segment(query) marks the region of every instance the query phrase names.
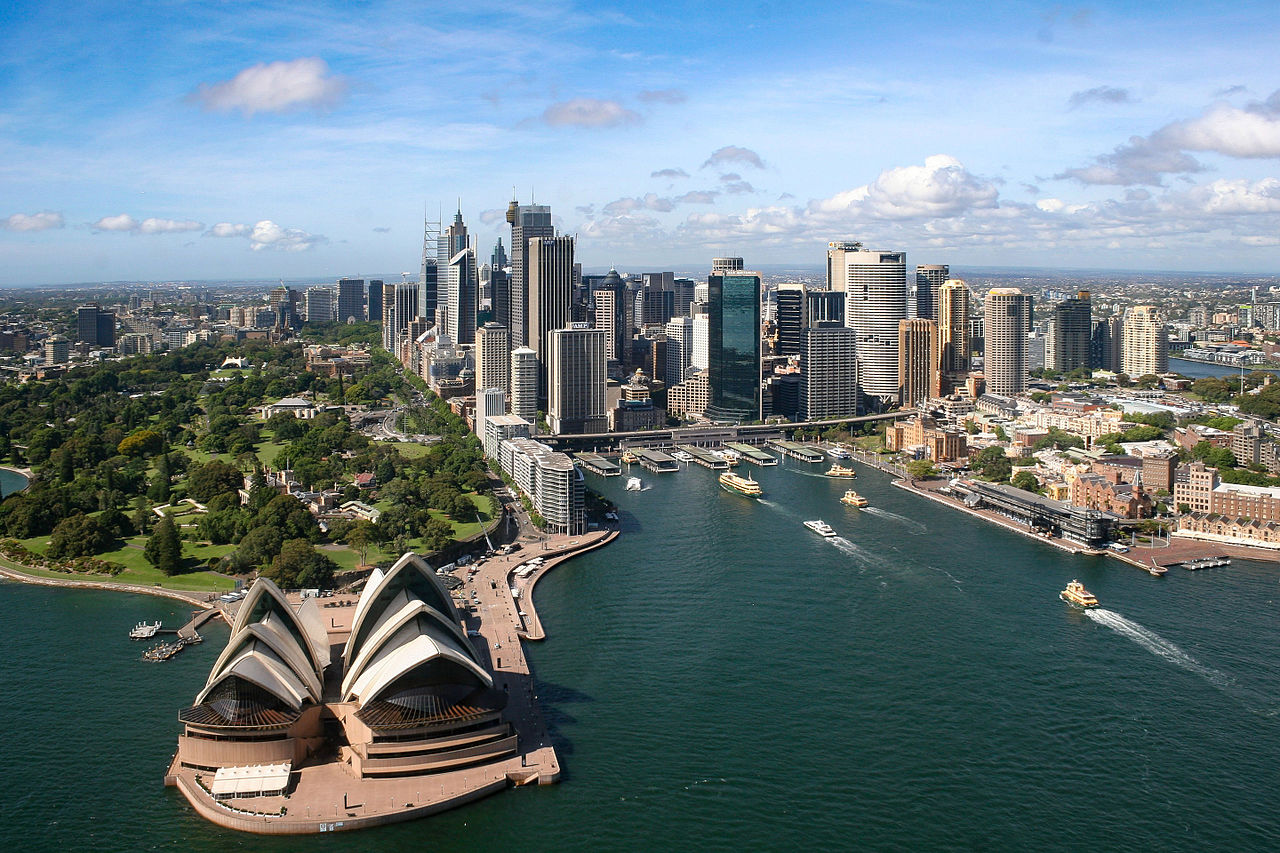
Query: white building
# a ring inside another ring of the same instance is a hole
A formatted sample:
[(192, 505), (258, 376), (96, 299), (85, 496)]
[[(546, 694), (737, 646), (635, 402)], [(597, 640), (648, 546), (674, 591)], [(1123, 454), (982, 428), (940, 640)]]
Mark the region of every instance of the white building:
[(316, 286), (307, 289), (304, 293), (303, 308), (305, 322), (314, 323), (323, 323), (332, 321), (335, 316), (335, 296), (333, 288), (328, 286)]
[(985, 300), (984, 320), (985, 344), (984, 372), (987, 394), (1011, 397), (1025, 390), (1029, 371), (1028, 335), (1032, 314), (1032, 297), (1015, 288), (1001, 288), (990, 289)]
[(531, 438), (531, 423), (517, 416), (508, 414), (500, 414), (487, 417), (485, 423), (485, 433), (482, 440), (485, 454), (492, 459), (500, 461), (500, 449), (502, 442), (515, 438)]
[(902, 252), (864, 251), (858, 243), (830, 243), (828, 251), (829, 273), (832, 277), (831, 289), (845, 291), (845, 325), (856, 330), (860, 388), (866, 394), (886, 402), (898, 400), (899, 336), (899, 321), (907, 317), (906, 255)]
[(499, 451), (500, 464), (533, 505), (533, 510), (545, 520), (547, 531), (556, 534), (578, 535), (586, 532), (584, 505), (585, 487), (583, 476), (565, 453), (553, 451), (550, 447), (528, 438), (515, 438), (502, 442)]
[(666, 350), (665, 381), (668, 387), (684, 380), (685, 373), (692, 363), (693, 337), (693, 318), (685, 316), (673, 318), (666, 324)]
[(511, 351), (510, 392), (510, 403), (511, 413), (520, 417), (532, 424), (536, 424), (538, 412), (538, 396), (539, 365), (536, 352), (529, 347), (520, 347)]
[(511, 363), (509, 333), (506, 327), (496, 323), (487, 323), (477, 330), (475, 352), (476, 376), (476, 389), (498, 388), (508, 393), (510, 387), (510, 375)]
[(482, 443), (486, 435), (486, 422), (489, 418), (506, 413), (506, 392), (499, 388), (478, 389), (475, 395), (476, 399), (474, 421), (475, 433)]
[(1164, 316), (1153, 306), (1134, 306), (1127, 309), (1124, 316), (1122, 333), (1123, 345), (1121, 364), (1122, 372), (1134, 378), (1150, 374), (1160, 374), (1168, 371), (1168, 340)]
[(703, 313), (692, 316), (692, 346), (690, 360), (690, 365), (694, 368), (705, 371), (709, 369), (709, 351), (710, 319), (707, 314)]

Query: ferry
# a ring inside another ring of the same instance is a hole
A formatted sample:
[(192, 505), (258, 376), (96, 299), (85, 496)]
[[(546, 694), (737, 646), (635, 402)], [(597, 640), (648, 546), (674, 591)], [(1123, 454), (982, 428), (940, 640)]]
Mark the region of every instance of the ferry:
[(853, 490), (847, 490), (840, 500), (847, 505), (859, 508), (866, 507), (868, 504), (867, 498), (863, 497)]
[(821, 536), (825, 538), (832, 538), (837, 536), (836, 531), (821, 520), (809, 520), (803, 522), (804, 526)]
[(149, 639), (155, 636), (161, 628), (161, 622), (157, 621), (151, 624), (140, 622), (129, 632), (129, 637), (136, 640)]
[(626, 464), (634, 464), (638, 462), (639, 458), (635, 453), (630, 450), (626, 450), (621, 454), (620, 461)]
[(856, 476), (856, 472), (851, 468), (843, 466), (839, 464), (833, 464), (831, 468), (826, 472), (826, 476), (834, 477), (851, 478)]
[(625, 490), (630, 491), (641, 491), (642, 487), (642, 482), (640, 477), (631, 477), (626, 481)]
[(749, 474), (745, 477), (732, 472), (725, 472), (719, 476), (719, 484), (727, 491), (755, 498), (762, 497), (763, 493), (762, 489), (758, 482), (751, 478)]
[(1062, 600), (1083, 608), (1097, 607), (1099, 603), (1096, 597), (1091, 593), (1077, 580), (1072, 580), (1060, 594)]
[(738, 465), (741, 459), (741, 454), (736, 451), (729, 449), (727, 449), (720, 452), (720, 456), (732, 467)]

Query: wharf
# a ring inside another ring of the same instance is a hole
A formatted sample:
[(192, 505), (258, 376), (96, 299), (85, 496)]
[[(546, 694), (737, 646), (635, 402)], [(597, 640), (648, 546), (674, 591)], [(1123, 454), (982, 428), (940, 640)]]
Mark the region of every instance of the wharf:
[(679, 445), (678, 449), (688, 454), (692, 457), (692, 461), (707, 468), (715, 470), (727, 470), (729, 466), (727, 460), (715, 456), (705, 449), (697, 447), (693, 445)]
[(787, 456), (810, 463), (820, 463), (826, 459), (825, 453), (795, 442), (778, 439), (768, 442), (768, 446), (773, 448)]
[(758, 448), (748, 444), (735, 442), (728, 442), (723, 446), (740, 454), (743, 459), (753, 464), (761, 466), (776, 466), (778, 462), (777, 458), (762, 451)]
[(633, 451), (638, 458), (638, 464), (654, 473), (672, 473), (679, 470), (679, 462), (673, 457), (662, 451), (644, 448), (634, 448)]
[(620, 466), (602, 455), (593, 453), (579, 452), (573, 457), (581, 463), (582, 467), (593, 473), (606, 477), (620, 476), (622, 472)]

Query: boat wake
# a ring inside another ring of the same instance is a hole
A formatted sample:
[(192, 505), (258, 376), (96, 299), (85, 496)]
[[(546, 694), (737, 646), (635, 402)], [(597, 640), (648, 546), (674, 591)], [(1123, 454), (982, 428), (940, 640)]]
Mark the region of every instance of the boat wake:
[(1120, 633), (1154, 654), (1184, 669), (1202, 676), (1218, 687), (1227, 687), (1232, 683), (1232, 679), (1220, 672), (1204, 665), (1171, 641), (1167, 640), (1149, 629), (1115, 612), (1100, 608), (1089, 608), (1084, 611), (1087, 617)]
[(862, 511), (874, 515), (900, 522), (916, 533), (921, 534), (927, 533), (927, 525), (913, 519), (872, 506), (863, 507)]

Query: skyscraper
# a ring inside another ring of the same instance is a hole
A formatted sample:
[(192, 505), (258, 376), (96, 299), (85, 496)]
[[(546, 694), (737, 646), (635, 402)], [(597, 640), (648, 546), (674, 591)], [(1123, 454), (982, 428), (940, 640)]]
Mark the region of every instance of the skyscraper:
[(918, 318), (900, 320), (899, 325), (899, 380), (901, 387), (901, 406), (908, 407), (938, 394), (938, 325), (935, 320)]
[(350, 319), (360, 323), (365, 320), (364, 290), (365, 284), (363, 279), (345, 279), (338, 279), (337, 287), (336, 316), (339, 323), (347, 323)]
[(853, 241), (833, 241), (828, 243), (827, 272), (827, 289), (832, 291), (845, 292), (847, 285), (846, 261), (845, 256), (849, 253), (862, 251), (863, 246), (861, 242)]
[(509, 328), (513, 347), (525, 346), (529, 343), (528, 290), (529, 239), (539, 237), (554, 237), (551, 208), (544, 205), (519, 205), (513, 200), (509, 206), (506, 217), (511, 226), (511, 256)]
[(938, 306), (939, 290), (949, 277), (949, 265), (917, 265), (915, 280), (915, 297), (914, 314), (915, 318), (938, 320)]
[(802, 331), (802, 369), (799, 381), (798, 415), (802, 421), (858, 414), (858, 369), (856, 331), (834, 320), (816, 320)]
[(450, 262), (452, 258), (469, 247), (468, 232), (459, 208), (451, 225), (438, 235), (436, 256), (438, 265), (442, 266)]
[(592, 292), (596, 327), (602, 329), (605, 335), (606, 359), (625, 365), (631, 336), (630, 329), (626, 328), (626, 313), (624, 304), (625, 292), (625, 285), (617, 271), (611, 268), (609, 272)]
[(508, 269), (510, 263), (500, 236), (490, 256), (490, 302), (491, 312), (495, 322), (509, 328), (511, 319), (511, 304), (510, 281)]
[(544, 366), (542, 389), (545, 393), (545, 366), (547, 362), (549, 338), (551, 330), (563, 328), (570, 322), (574, 257), (574, 237), (531, 237), (527, 242), (525, 274), (527, 284), (526, 295), (526, 344), (537, 353), (539, 363)]
[(390, 339), (392, 352), (399, 358), (401, 354), (400, 350), (401, 338), (406, 334), (411, 322), (420, 315), (419, 299), (421, 291), (420, 284), (408, 283), (403, 283), (396, 286), (395, 295), (392, 333)]
[(1096, 320), (1093, 325), (1091, 344), (1091, 366), (1095, 369), (1105, 370), (1115, 373), (1121, 372), (1122, 341), (1122, 319), (1117, 315)]
[(383, 319), (383, 305), (384, 281), (375, 279), (369, 281), (367, 295), (367, 318), (370, 322), (381, 323)]
[(845, 324), (856, 331), (859, 366), (859, 383), (863, 393), (878, 400), (883, 406), (898, 400), (898, 322), (906, 317), (906, 253), (881, 251), (849, 250), (844, 246), (860, 244), (832, 244), (829, 257), (834, 283), (840, 282), (845, 293)]
[(1090, 368), (1092, 364), (1091, 351), (1092, 325), (1090, 291), (1080, 291), (1077, 297), (1064, 300), (1053, 307), (1052, 315), (1053, 325), (1051, 349), (1054, 357), (1048, 360), (1046, 366), (1052, 369), (1065, 372), (1083, 368)]
[(572, 323), (566, 328), (551, 330), (549, 337), (548, 404), (547, 417), (552, 434), (598, 433), (607, 431), (604, 335), (602, 330), (591, 328), (587, 323)]
[(510, 387), (510, 371), (511, 367), (509, 333), (505, 326), (495, 323), (487, 323), (477, 330), (475, 351), (476, 373), (476, 389), (498, 388), (508, 393)]
[(712, 259), (712, 272), (740, 271), (744, 269), (744, 260), (740, 257), (720, 257)]
[(1028, 344), (1027, 333), (1032, 321), (1032, 298), (1017, 288), (994, 288), (988, 292), (985, 303), (984, 320), (985, 349), (984, 370), (987, 392), (998, 395), (1012, 396), (1025, 390), (1028, 374)]
[(527, 347), (519, 347), (511, 351), (510, 392), (511, 413), (527, 421), (536, 427), (538, 414), (538, 390), (540, 370), (536, 352)]
[(710, 420), (730, 422), (758, 420), (762, 417), (761, 398), (761, 369), (760, 274), (739, 269), (712, 273), (708, 279), (710, 301), (708, 305), (708, 365), (711, 401), (704, 413)]
[(776, 293), (777, 355), (800, 355), (803, 351), (803, 330), (824, 321), (833, 321), (843, 325), (845, 294), (826, 290), (815, 290), (798, 283), (785, 283), (778, 286)]
[(486, 424), (488, 419), (506, 413), (506, 394), (502, 389), (494, 387), (477, 388), (475, 395), (476, 403), (474, 422), (475, 434), (481, 438), (486, 434)]
[(462, 248), (449, 260), (441, 305), (446, 311), (443, 329), (456, 344), (472, 344), (475, 340), (478, 293), (478, 278), (475, 251), (471, 248)]
[(666, 325), (666, 361), (663, 379), (667, 386), (682, 382), (686, 371), (691, 366), (693, 337), (693, 320), (690, 316), (672, 318)]
[(1134, 378), (1146, 375), (1168, 372), (1168, 341), (1164, 315), (1153, 306), (1142, 305), (1129, 307), (1124, 314), (1122, 337), (1123, 343), (1122, 372)]
[(304, 293), (303, 307), (306, 323), (321, 323), (330, 322), (335, 318), (334, 289), (328, 286), (315, 286), (307, 289)]
[(440, 265), (448, 262), (448, 257), (440, 258), (438, 254), (440, 243), (440, 223), (424, 219), (424, 232), (421, 271), (416, 302), (419, 315), (433, 321), (438, 303), (438, 292), (440, 273)]
[(969, 290), (964, 281), (954, 279), (946, 281), (940, 289), (938, 297), (939, 365), (939, 394), (949, 395), (957, 385), (962, 384), (969, 371), (971, 347), (969, 336)]
[(115, 321), (116, 317), (114, 311), (103, 311), (97, 303), (89, 303), (84, 306), (80, 306), (77, 311), (77, 341), (99, 346), (112, 347), (115, 342)]
[(382, 285), (380, 322), (382, 323), (382, 334), (383, 348), (390, 352), (394, 352), (395, 348), (396, 329), (395, 320), (397, 286), (393, 283), (386, 283)]

